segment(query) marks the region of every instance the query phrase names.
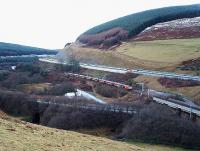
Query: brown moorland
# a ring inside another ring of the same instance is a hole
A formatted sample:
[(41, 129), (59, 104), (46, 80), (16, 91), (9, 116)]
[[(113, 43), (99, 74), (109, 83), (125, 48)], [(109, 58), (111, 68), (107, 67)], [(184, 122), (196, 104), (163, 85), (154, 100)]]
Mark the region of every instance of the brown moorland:
[(136, 36), (131, 39), (134, 41), (146, 41), (157, 40), (176, 39), (195, 38), (199, 38), (200, 36), (200, 17), (195, 17), (197, 18), (190, 18), (180, 19), (162, 23), (157, 24), (147, 28), (142, 32)]

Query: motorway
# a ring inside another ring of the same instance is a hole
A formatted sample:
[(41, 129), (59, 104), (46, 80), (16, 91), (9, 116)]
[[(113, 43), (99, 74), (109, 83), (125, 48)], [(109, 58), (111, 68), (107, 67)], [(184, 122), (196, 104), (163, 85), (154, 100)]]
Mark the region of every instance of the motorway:
[(131, 70), (132, 73), (143, 75), (150, 76), (158, 77), (173, 78), (185, 80), (187, 80), (200, 81), (200, 76), (195, 76), (187, 74), (180, 74), (169, 72), (158, 71), (146, 70), (142, 69), (139, 69), (135, 70)]
[[(157, 77), (173, 78), (178, 79), (187, 80), (200, 81), (200, 76), (195, 76), (187, 74), (179, 74), (170, 72), (158, 71), (149, 70), (139, 69), (134, 69), (130, 70), (125, 68), (112, 67), (108, 66), (98, 65), (92, 64), (80, 63), (80, 65), (83, 69), (84, 68), (95, 70), (104, 71), (108, 72), (124, 74), (128, 73), (132, 73), (141, 75)], [(53, 63), (58, 64), (67, 64), (66, 62), (62, 62), (62, 63), (55, 59), (40, 58), (39, 60), (43, 62)]]
[(96, 70), (111, 72), (116, 73), (123, 73), (121, 74), (132, 73), (141, 75), (157, 77), (174, 78), (178, 79), (187, 80), (200, 81), (200, 76), (195, 76), (187, 74), (179, 74), (170, 72), (158, 71), (149, 70), (139, 69), (134, 69), (130, 70), (125, 68), (121, 68), (106, 66), (98, 65), (86, 64), (82, 63), (79, 65), (83, 68), (91, 69)]

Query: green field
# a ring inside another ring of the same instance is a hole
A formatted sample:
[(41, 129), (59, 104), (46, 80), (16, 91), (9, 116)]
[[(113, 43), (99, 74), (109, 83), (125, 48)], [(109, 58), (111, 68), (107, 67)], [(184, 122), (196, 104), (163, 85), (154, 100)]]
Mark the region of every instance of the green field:
[(123, 55), (129, 56), (130, 57), (139, 59), (144, 60), (156, 62), (176, 63), (179, 63), (183, 61), (200, 57), (200, 39), (198, 38), (196, 39), (183, 39), (163, 40), (150, 41), (138, 42), (131, 42), (123, 44), (122, 46), (117, 49), (117, 52)]

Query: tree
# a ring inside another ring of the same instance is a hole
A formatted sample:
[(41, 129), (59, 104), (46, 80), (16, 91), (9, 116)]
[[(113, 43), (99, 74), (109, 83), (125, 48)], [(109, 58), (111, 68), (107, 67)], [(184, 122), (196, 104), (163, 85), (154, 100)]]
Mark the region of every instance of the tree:
[(70, 64), (72, 68), (71, 67), (72, 72), (79, 72), (80, 70), (80, 65), (79, 61), (74, 58), (76, 57), (71, 56), (69, 59), (69, 64)]

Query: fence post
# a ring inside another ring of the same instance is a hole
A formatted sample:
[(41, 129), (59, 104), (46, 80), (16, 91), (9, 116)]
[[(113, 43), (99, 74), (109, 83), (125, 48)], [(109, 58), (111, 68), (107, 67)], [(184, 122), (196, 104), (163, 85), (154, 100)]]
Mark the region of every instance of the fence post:
[(127, 105), (126, 110), (126, 111), (128, 115), (129, 108)]

